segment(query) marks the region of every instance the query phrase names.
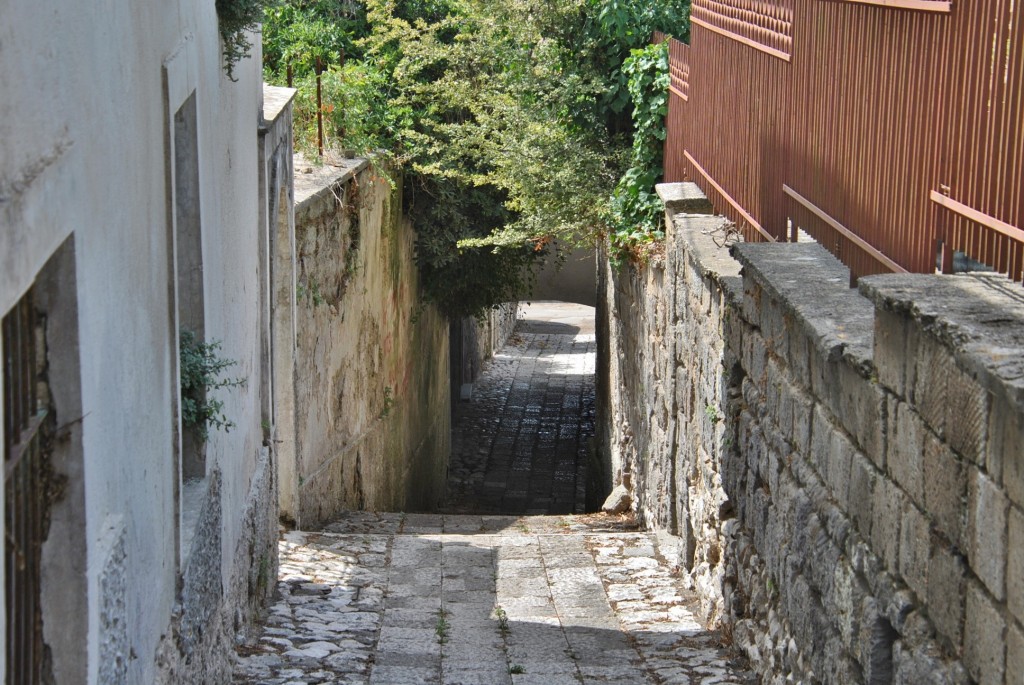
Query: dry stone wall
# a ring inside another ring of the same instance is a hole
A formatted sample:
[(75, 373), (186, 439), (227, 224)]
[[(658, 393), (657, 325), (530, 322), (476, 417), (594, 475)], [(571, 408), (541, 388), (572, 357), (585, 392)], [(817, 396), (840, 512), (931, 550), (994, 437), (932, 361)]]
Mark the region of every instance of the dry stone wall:
[(686, 576), (699, 588), (706, 621), (720, 623), (768, 682), (891, 683), (1012, 683), (1024, 672), (1024, 298), (999, 276), (884, 275), (861, 279), (859, 291), (848, 288), (848, 271), (815, 244), (738, 244), (728, 249), (729, 230), (691, 183), (662, 188), (670, 218), (664, 258), (642, 268), (629, 266), (604, 273), (609, 317), (608, 403), (614, 422), (606, 444), (620, 481), (632, 483), (639, 515), (660, 532)]

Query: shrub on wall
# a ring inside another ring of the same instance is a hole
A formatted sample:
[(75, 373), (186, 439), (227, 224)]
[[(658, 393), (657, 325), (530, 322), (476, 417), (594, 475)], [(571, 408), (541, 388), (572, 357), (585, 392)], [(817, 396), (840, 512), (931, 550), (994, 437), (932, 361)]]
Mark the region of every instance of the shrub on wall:
[(245, 380), (240, 378), (223, 378), (222, 373), (237, 362), (219, 357), (220, 341), (202, 342), (193, 331), (183, 330), (180, 335), (180, 383), (182, 422), (185, 428), (193, 431), (204, 442), (208, 439), (211, 429), (222, 429), (226, 432), (235, 425), (223, 411), (223, 402), (211, 394), (215, 390), (244, 384)]
[(669, 84), (668, 42), (633, 50), (622, 71), (628, 78), (628, 89), (633, 106), (632, 115), (634, 131), (630, 166), (619, 181), (612, 196), (610, 244), (612, 257), (618, 259), (630, 257), (642, 259), (646, 248), (653, 242), (664, 238), (664, 207), (653, 188), (663, 175), (663, 155)]
[(252, 46), (246, 33), (257, 30), (263, 18), (265, 10), (274, 0), (217, 0), (215, 5), (218, 16), (220, 36), (222, 40), (225, 69), (229, 77), (234, 81), (234, 68), (239, 60), (249, 56)]

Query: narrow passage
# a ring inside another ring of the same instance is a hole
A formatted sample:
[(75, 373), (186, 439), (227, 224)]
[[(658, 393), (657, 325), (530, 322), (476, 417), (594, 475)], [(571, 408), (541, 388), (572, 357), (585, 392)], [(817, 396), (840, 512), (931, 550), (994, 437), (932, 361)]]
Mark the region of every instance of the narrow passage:
[(511, 341), (494, 355), (475, 385), (470, 401), (459, 404), (453, 427), (452, 447), (446, 511), (467, 513), (536, 514), (580, 513), (584, 512), (587, 456), (594, 430), (594, 376), (595, 362), (594, 309), (586, 306), (559, 302), (542, 302), (521, 306), (522, 317)]
[(234, 683), (252, 685), (712, 685), (744, 684), (751, 682), (720, 647), (720, 636), (705, 629), (696, 618), (694, 597), (683, 591), (676, 573), (660, 558), (654, 538), (606, 515), (547, 517), (377, 514), (354, 511), (319, 533), (290, 532), (282, 539), (278, 598), (258, 639), (239, 647)]
[(281, 558), (277, 597), (262, 628), (238, 646), (234, 682), (239, 685), (748, 685), (753, 680), (722, 646), (721, 635), (704, 627), (696, 616), (698, 601), (659, 551), (655, 535), (637, 530), (632, 518), (580, 513), (585, 503), (586, 461), (594, 425), (595, 345), (592, 308), (542, 302), (528, 308), (510, 344), (498, 352), (476, 384), (471, 401), (460, 405), (455, 426), (448, 489), (448, 513), (424, 514), (350, 512), (318, 532), (285, 532), (279, 547)]

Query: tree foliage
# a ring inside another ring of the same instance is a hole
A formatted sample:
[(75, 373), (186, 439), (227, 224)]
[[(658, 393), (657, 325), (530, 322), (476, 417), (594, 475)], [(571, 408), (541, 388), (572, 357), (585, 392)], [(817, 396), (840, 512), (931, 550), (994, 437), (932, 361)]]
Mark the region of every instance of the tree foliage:
[(619, 259), (624, 257), (643, 258), (645, 249), (651, 242), (662, 239), (663, 206), (653, 188), (663, 172), (663, 154), (665, 135), (664, 119), (667, 113), (669, 79), (667, 42), (634, 50), (624, 64), (623, 71), (627, 78), (627, 85), (633, 107), (632, 114), (634, 129), (630, 165), (619, 181), (612, 196), (610, 243), (612, 256)]
[[(267, 76), (280, 82), (289, 59), (300, 90), (295, 122), (302, 131), (315, 130), (315, 107), (309, 99), (312, 72), (297, 69), (317, 57), (315, 43), (334, 55), (342, 47), (355, 58), (342, 69), (332, 62), (324, 78), (325, 110), (334, 144), (359, 151), (383, 150), (404, 167), (406, 210), (418, 229), (417, 256), (428, 296), (453, 316), (473, 314), (526, 293), (535, 267), (555, 236), (561, 244), (579, 244), (621, 231), (621, 224), (651, 210), (648, 201), (661, 164), (649, 151), (657, 135), (654, 115), (665, 107), (632, 97), (629, 90), (655, 92), (666, 78), (653, 73), (665, 61), (650, 52), (631, 58), (631, 53), (647, 44), (655, 28), (685, 35), (688, 0), (371, 0), (355, 9), (336, 0), (290, 0), (265, 26)], [(647, 196), (624, 196), (640, 183), (647, 184)], [(634, 142), (634, 132), (643, 137), (642, 151)], [(632, 174), (630, 183), (620, 183), (624, 173)]]

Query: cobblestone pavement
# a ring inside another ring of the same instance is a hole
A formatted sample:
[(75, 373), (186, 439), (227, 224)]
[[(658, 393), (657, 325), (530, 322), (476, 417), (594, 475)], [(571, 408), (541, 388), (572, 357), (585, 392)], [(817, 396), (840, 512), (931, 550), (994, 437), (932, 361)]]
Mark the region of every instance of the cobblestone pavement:
[(290, 532), (282, 539), (279, 596), (261, 633), (238, 648), (235, 684), (497, 685), (704, 685), (753, 682), (719, 646), (719, 636), (702, 628), (674, 570), (665, 564), (651, 535), (634, 530), (627, 520), (605, 516), (524, 517), (378, 514), (352, 512), (320, 533)]
[(516, 514), (549, 514), (582, 513), (585, 501), (585, 471), (589, 442), (594, 433), (594, 375), (596, 344), (593, 329), (593, 308), (563, 303), (537, 303), (523, 308), (525, 313), (510, 343), (495, 354), (476, 383), (471, 401), (460, 405), (454, 424), (446, 510), (456, 512)]

